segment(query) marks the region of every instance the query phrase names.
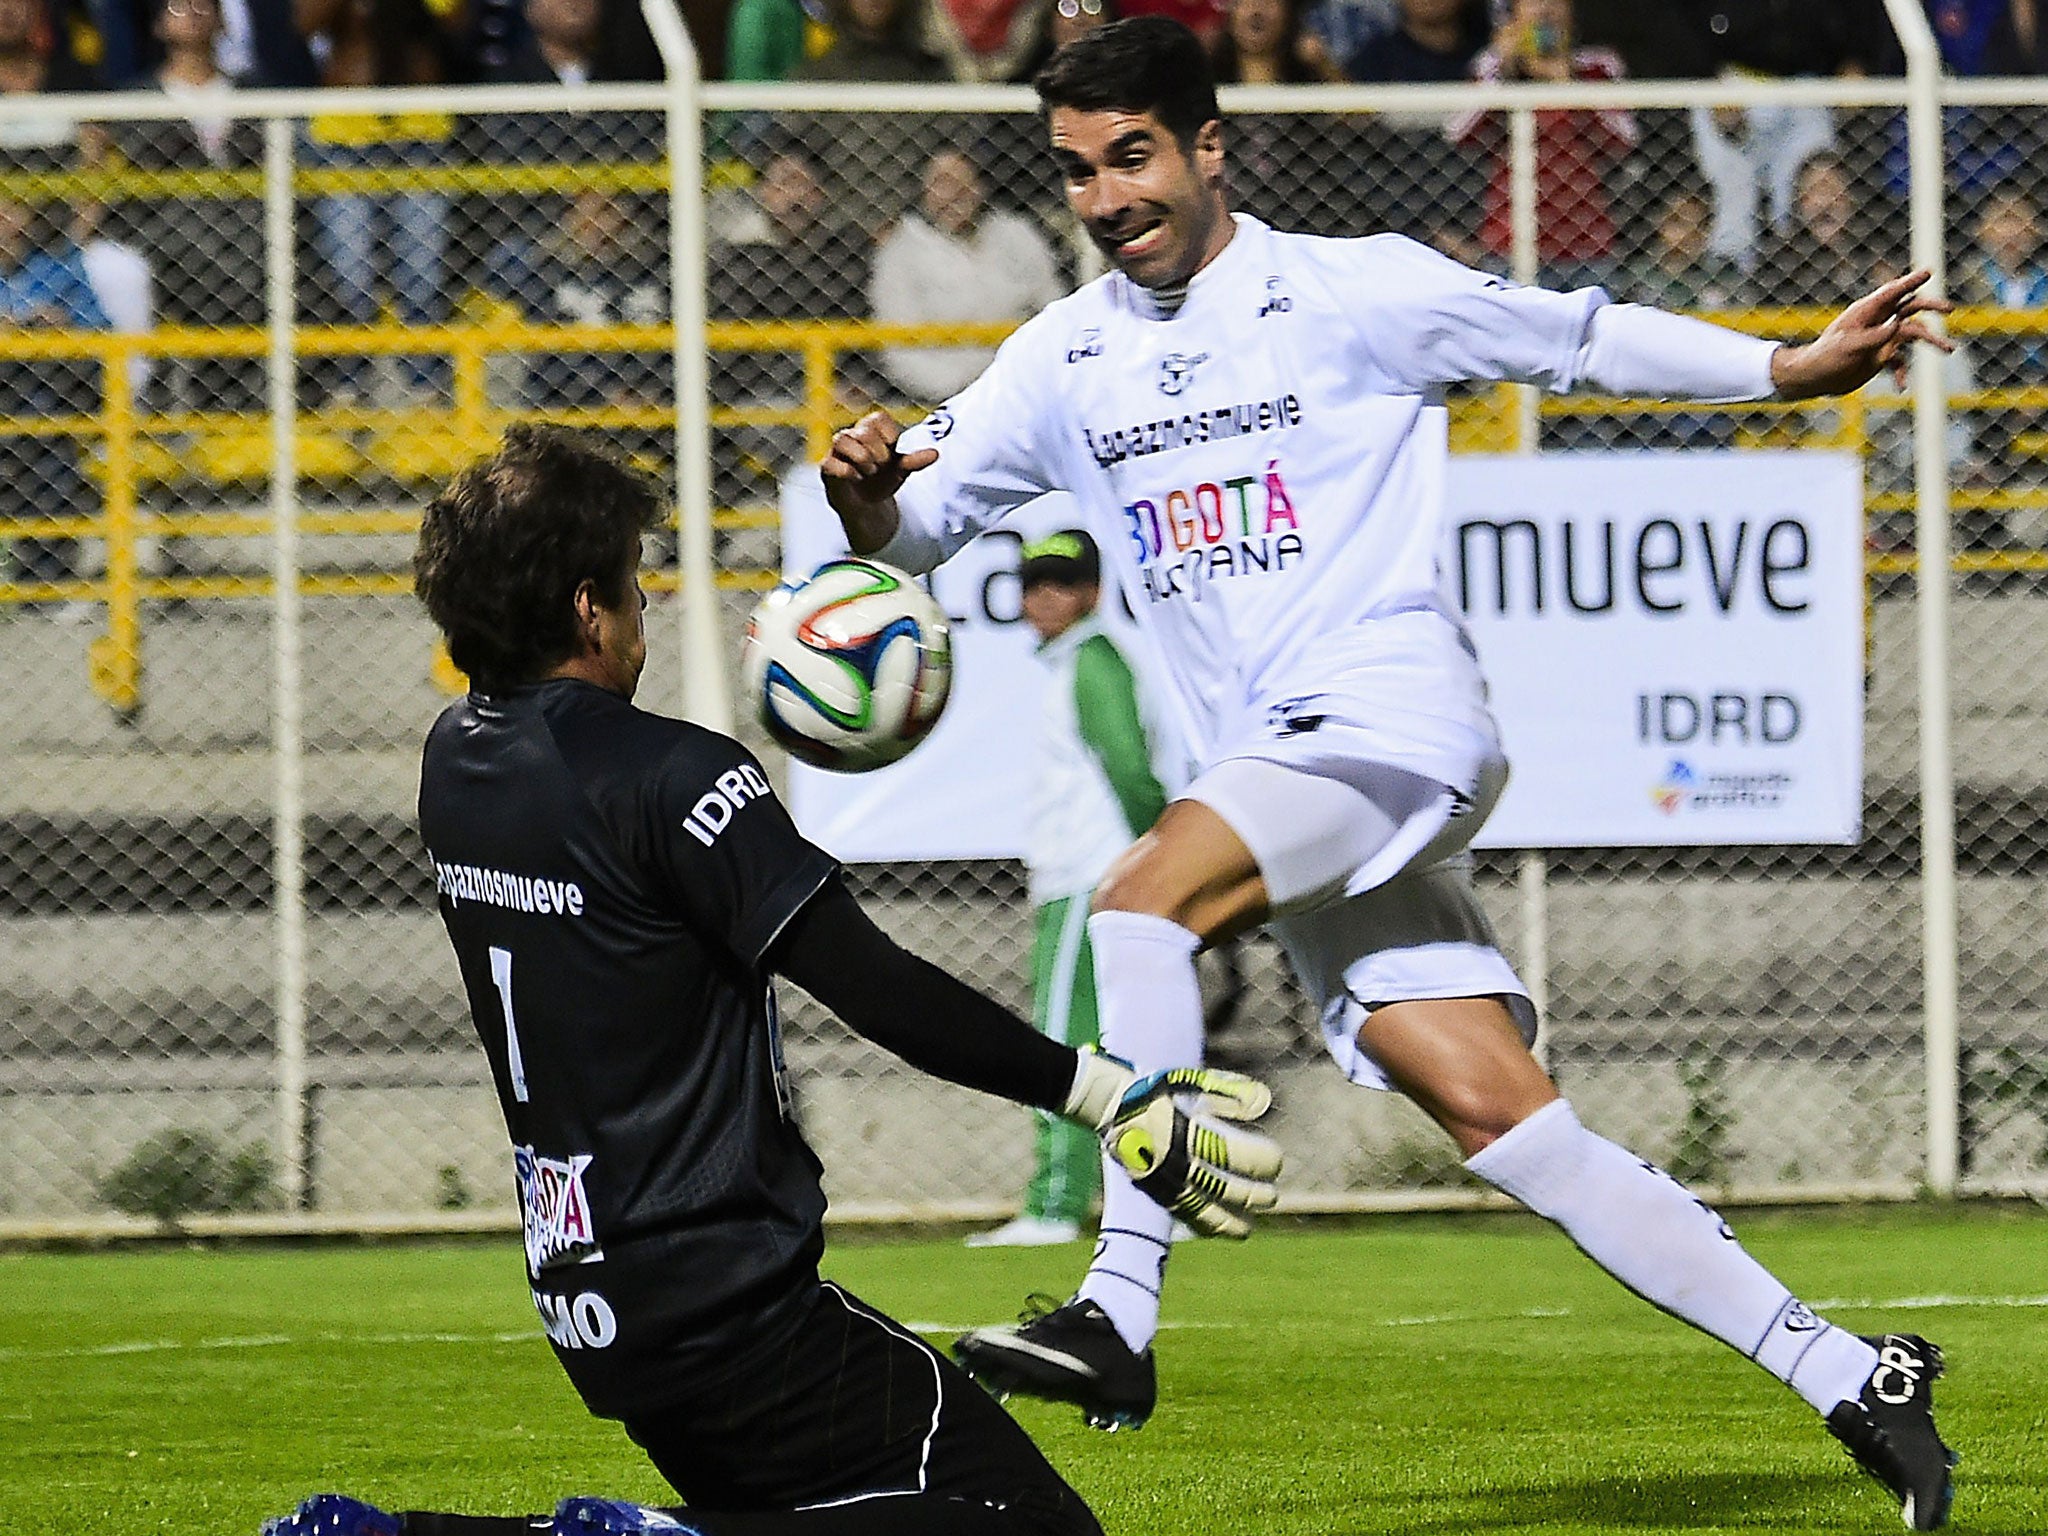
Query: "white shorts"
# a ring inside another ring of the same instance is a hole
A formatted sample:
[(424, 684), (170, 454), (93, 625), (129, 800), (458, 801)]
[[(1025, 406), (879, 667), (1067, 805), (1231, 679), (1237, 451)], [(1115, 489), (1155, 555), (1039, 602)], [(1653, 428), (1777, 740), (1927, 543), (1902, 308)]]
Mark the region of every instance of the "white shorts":
[(1214, 809), (1247, 845), (1264, 878), (1274, 916), (1270, 925), (1287, 950), (1297, 975), (1317, 1006), (1328, 1049), (1352, 1082), (1386, 1088), (1384, 1073), (1356, 1046), (1357, 1031), (1372, 1009), (1403, 1000), (1500, 995), (1505, 999), (1526, 1042), (1534, 1043), (1537, 1019), (1526, 989), (1502, 953), (1470, 883), (1467, 848), (1506, 785), (1506, 764), (1496, 751), (1475, 750), (1466, 783), (1449, 785), (1375, 758), (1347, 755), (1341, 729), (1324, 724), (1248, 745), (1255, 755), (1227, 756), (1199, 776), (1183, 794)]

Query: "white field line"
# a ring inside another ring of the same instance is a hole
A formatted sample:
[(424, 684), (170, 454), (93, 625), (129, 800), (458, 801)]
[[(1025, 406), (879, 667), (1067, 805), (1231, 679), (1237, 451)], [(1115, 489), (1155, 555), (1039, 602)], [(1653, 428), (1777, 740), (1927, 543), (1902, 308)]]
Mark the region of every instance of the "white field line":
[(1974, 1297), (1955, 1295), (1930, 1295), (1892, 1298), (1823, 1298), (1807, 1304), (1817, 1310), (1920, 1310), (1975, 1307), (1996, 1308), (2048, 1308), (2048, 1295), (1987, 1297)]
[[(437, 1332), (367, 1334), (332, 1332), (304, 1335), (279, 1334), (219, 1337), (188, 1341), (163, 1339), (128, 1341), (90, 1346), (0, 1347), (0, 1361), (88, 1358), (188, 1351), (242, 1350), (325, 1343), (378, 1346), (447, 1345), (503, 1345), (535, 1342), (544, 1337), (537, 1325), (534, 1329), (483, 1333)], [(2048, 1309), (2048, 1295), (1975, 1296), (1929, 1295), (1885, 1298), (1818, 1298), (1809, 1303), (1816, 1310), (1908, 1311), (1953, 1308)], [(1452, 1325), (1571, 1316), (1571, 1308), (1536, 1307), (1510, 1312), (1450, 1312), (1378, 1319), (1375, 1326), (1391, 1328)], [(920, 1334), (957, 1334), (990, 1324), (910, 1319), (903, 1325)], [(1161, 1330), (1232, 1330), (1249, 1324), (1167, 1320)]]
[(180, 1340), (161, 1339), (119, 1342), (92, 1346), (0, 1347), (0, 1361), (106, 1357), (166, 1352), (260, 1349), (303, 1344), (337, 1343), (379, 1346), (402, 1346), (426, 1344), (499, 1345), (545, 1338), (537, 1323), (531, 1331), (479, 1333), (434, 1332), (367, 1334), (332, 1332), (304, 1335), (283, 1334)]

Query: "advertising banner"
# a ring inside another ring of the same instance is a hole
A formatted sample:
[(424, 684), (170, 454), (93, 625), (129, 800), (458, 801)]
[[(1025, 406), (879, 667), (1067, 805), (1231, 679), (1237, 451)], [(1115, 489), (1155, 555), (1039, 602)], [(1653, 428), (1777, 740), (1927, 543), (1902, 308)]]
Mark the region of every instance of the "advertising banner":
[[(1478, 844), (1492, 848), (1856, 842), (1862, 795), (1863, 609), (1861, 470), (1855, 456), (1805, 452), (1614, 452), (1453, 458), (1449, 469), (1443, 569), (1450, 594), (1466, 611), (1514, 773)], [(800, 826), (845, 861), (1006, 858), (1021, 855), (1043, 676), (1018, 606), (1017, 551), (1023, 541), (1078, 521), (1066, 497), (1045, 497), (971, 545), (933, 576), (933, 591), (954, 621), (954, 696), (933, 736), (901, 763), (857, 777), (791, 765), (790, 803)], [(799, 467), (784, 486), (785, 571), (803, 573), (846, 549), (812, 470)], [(1113, 588), (1104, 595), (1104, 617), (1144, 680), (1151, 655)]]
[(1806, 452), (1579, 452), (1516, 458), (1459, 457), (1451, 462), (1443, 567), (1478, 647), (1513, 772), (1508, 789), (1478, 841), (1481, 846), (1533, 848), (1857, 842), (1861, 830), (1864, 633), (1862, 478), (1855, 456)]

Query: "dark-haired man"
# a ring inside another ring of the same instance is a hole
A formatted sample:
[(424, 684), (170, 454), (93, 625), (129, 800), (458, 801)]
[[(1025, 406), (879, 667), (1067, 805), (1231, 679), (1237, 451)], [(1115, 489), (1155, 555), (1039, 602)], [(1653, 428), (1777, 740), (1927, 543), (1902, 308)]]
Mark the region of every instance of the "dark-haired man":
[(433, 725), (424, 753), (418, 815), (446, 924), (513, 1145), (532, 1298), (564, 1368), (591, 1411), (620, 1421), (689, 1505), (669, 1512), (591, 1497), (566, 1500), (552, 1516), (390, 1515), (336, 1495), (319, 1495), (271, 1526), (277, 1536), (473, 1536), (541, 1530), (567, 1536), (665, 1531), (737, 1536), (1100, 1536), (1095, 1518), (1002, 1410), (913, 1334), (818, 1275), (824, 1207), (818, 1162), (795, 1125), (779, 1036), (773, 979), (791, 979), (861, 1033), (924, 1071), (1090, 1123), (1122, 1157), (1148, 1142), (1146, 1184), (1202, 1229), (1242, 1233), (1247, 1211), (1270, 1205), (1278, 1152), (1256, 1134), (1174, 1107), (1175, 1091), (1233, 1118), (1263, 1111), (1266, 1091), (1250, 1079), (1209, 1072), (1153, 1081), (1040, 1036), (1019, 1018), (898, 947), (869, 922), (826, 855), (800, 837), (754, 758), (729, 737), (632, 706), (646, 654), (638, 573), (641, 540), (662, 509), (646, 480), (558, 431), (515, 426), (494, 458), (471, 467), (426, 509), (415, 561), (416, 588), (473, 688)]
[[(1741, 1351), (1799, 1392), (1924, 1530), (1947, 1515), (1950, 1459), (1930, 1416), (1938, 1353), (1916, 1337), (1862, 1339), (1819, 1320), (1739, 1246), (1719, 1217), (1665, 1174), (1582, 1126), (1530, 1051), (1536, 1013), (1476, 903), (1460, 855), (1500, 794), (1506, 768), (1473, 649), (1438, 579), (1449, 385), (1487, 379), (1705, 400), (1811, 396), (1857, 388), (1929, 332), (1923, 272), (1895, 280), (1851, 306), (1811, 345), (1785, 347), (1584, 291), (1521, 289), (1393, 235), (1331, 240), (1278, 232), (1227, 208), (1222, 124), (1202, 48), (1185, 29), (1145, 17), (1102, 28), (1064, 47), (1036, 81), (1070, 206), (1115, 270), (1020, 327), (982, 377), (909, 432), (879, 412), (837, 435), (822, 474), (855, 551), (928, 570), (1015, 507), (1055, 488), (1072, 492), (1158, 647), (1197, 777), (1098, 886), (1090, 926), (1105, 1048), (1151, 1070), (1201, 1059), (1196, 950), (1270, 918), (1321, 1013), (1328, 1047), (1351, 1081), (1403, 1090), (1452, 1135), (1474, 1173), (1562, 1226), (1583, 1250), (1638, 1293)], [(968, 1334), (958, 1352), (992, 1384), (1077, 1401), (1095, 1421), (1139, 1423), (1154, 1405), (1151, 1357), (1169, 1229), (1110, 1168), (1097, 1255), (1073, 1302), (1021, 1327)]]

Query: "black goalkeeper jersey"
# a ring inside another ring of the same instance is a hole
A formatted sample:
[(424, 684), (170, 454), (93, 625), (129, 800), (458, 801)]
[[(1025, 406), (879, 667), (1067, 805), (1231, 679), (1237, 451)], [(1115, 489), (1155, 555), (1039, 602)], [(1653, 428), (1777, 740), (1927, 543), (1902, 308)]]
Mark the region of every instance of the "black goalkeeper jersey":
[(761, 959), (783, 927), (832, 874), (833, 861), (800, 835), (751, 755), (726, 736), (640, 710), (616, 695), (578, 680), (558, 680), (467, 698), (445, 710), (428, 735), (418, 811), (439, 900), (514, 1148), (527, 1257), (537, 1297), (605, 1276), (661, 1296), (651, 1328), (594, 1351), (549, 1332), (592, 1408), (645, 1395), (653, 1355), (710, 1364), (815, 1283), (824, 1206), (819, 1163), (791, 1120), (772, 989)]

